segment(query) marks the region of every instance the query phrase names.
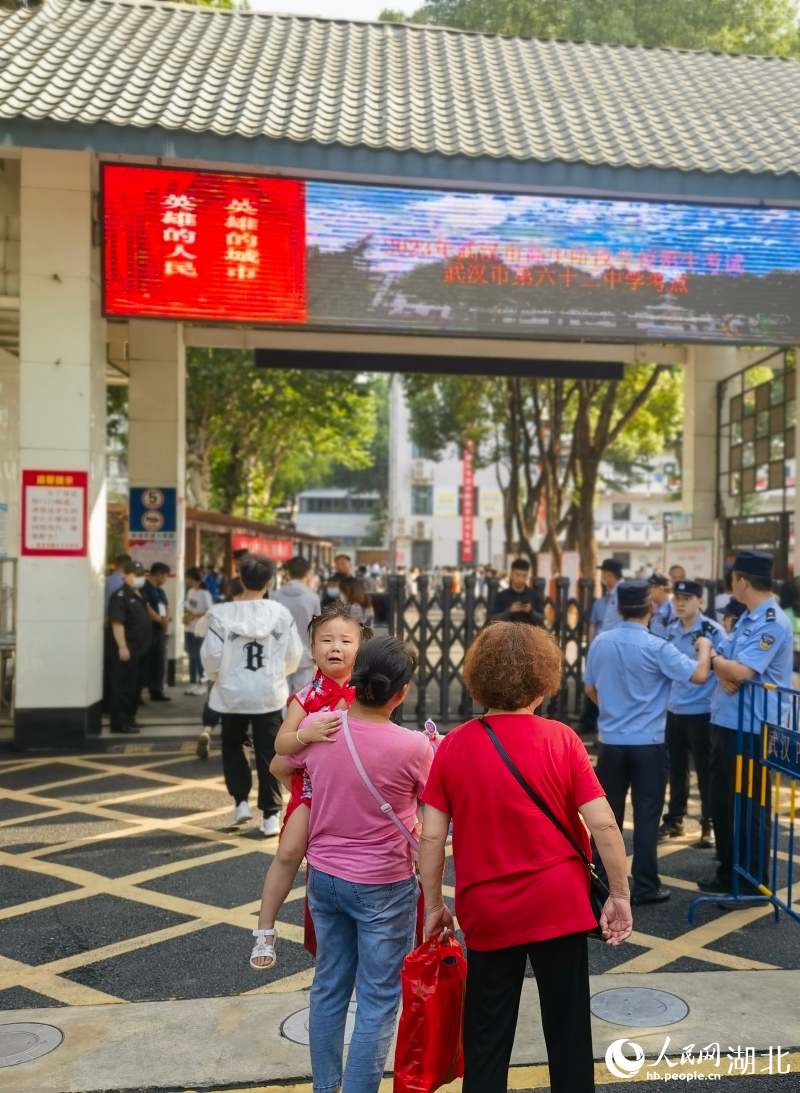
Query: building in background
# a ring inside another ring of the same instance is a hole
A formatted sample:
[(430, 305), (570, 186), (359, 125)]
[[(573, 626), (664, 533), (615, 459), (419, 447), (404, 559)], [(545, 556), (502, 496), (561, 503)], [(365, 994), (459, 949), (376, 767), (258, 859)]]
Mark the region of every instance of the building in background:
[[(327, 540), (333, 540), (341, 552), (350, 555), (355, 559), (355, 552), (358, 547), (372, 545), (381, 546), (382, 533), (379, 527), (380, 493), (376, 492), (353, 492), (343, 488), (330, 487), (303, 491), (300, 495), (295, 527), (298, 532), (319, 536)], [(375, 542), (376, 533), (380, 540)]]

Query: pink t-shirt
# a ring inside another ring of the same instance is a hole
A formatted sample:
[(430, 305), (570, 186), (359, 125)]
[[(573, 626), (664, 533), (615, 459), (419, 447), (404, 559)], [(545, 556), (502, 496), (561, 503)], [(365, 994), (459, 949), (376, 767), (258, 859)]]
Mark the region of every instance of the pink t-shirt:
[[(393, 883), (412, 877), (413, 866), (410, 846), (393, 821), (380, 811), (378, 803), (366, 787), (351, 757), (343, 731), (339, 730), (333, 743), (315, 743), (293, 756), (283, 757), (288, 765), (307, 768), (313, 786), (307, 859), (315, 868), (345, 880), (365, 884)], [(426, 783), (434, 753), (425, 735), (396, 725), (359, 720), (350, 715), (348, 721), (352, 738), (363, 765), (372, 782), (413, 835), (418, 800)], [(311, 714), (301, 725), (305, 725), (326, 714)]]

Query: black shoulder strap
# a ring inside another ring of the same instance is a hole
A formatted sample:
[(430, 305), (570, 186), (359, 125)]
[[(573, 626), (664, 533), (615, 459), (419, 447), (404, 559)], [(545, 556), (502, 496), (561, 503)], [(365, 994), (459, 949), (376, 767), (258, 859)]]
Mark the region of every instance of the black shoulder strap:
[(549, 807), (532, 788), (518, 769), (508, 754), (494, 731), (482, 716), (478, 718), (486, 731), (499, 754), (515, 779), (528, 796), (567, 840), (589, 870), (593, 871), (592, 863), (587, 859), (585, 854)]

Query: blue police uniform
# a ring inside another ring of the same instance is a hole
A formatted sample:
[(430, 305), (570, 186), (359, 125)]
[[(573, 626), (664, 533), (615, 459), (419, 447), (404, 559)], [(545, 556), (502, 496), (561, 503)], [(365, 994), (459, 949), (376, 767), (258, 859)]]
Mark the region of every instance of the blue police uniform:
[[(740, 692), (728, 695), (718, 681), (711, 696), (711, 782), (710, 786), (711, 806), (719, 863), (716, 876), (697, 881), (701, 890), (711, 892), (730, 891), (734, 869), (735, 798)], [(793, 644), (792, 624), (771, 595), (754, 609), (745, 612), (719, 649), (720, 655), (753, 670), (755, 684), (770, 684), (782, 688), (791, 688)], [(771, 816), (768, 808), (762, 828), (760, 808), (751, 808), (748, 839), (748, 816), (742, 813), (742, 847), (740, 864), (762, 885), (770, 885)], [(745, 694), (744, 741), (743, 754), (746, 766), (751, 758), (759, 770), (760, 723), (766, 711), (766, 720), (776, 720), (778, 715), (778, 695), (773, 691), (755, 693), (754, 716), (751, 724), (749, 696)], [(769, 579), (772, 569), (772, 555), (758, 551), (741, 551), (730, 568), (744, 577)], [(760, 767), (765, 780), (766, 800), (771, 800), (769, 769)], [(743, 890), (753, 889), (744, 878), (740, 878)], [(749, 844), (749, 861), (744, 861), (745, 848)], [(783, 712), (789, 706), (784, 699)]]
[[(662, 829), (663, 836), (675, 836), (683, 833), (683, 821), (687, 814), (690, 786), (690, 755), (694, 763), (701, 802), (702, 847), (711, 849), (710, 768), (710, 703), (717, 682), (711, 674), (707, 683), (701, 685), (677, 682), (672, 684), (668, 706), (666, 737), (670, 765), (669, 802)], [(701, 614), (687, 631), (681, 619), (675, 618), (668, 628), (665, 640), (687, 657), (696, 659), (695, 643), (700, 636), (709, 638), (717, 651), (726, 639), (725, 629), (712, 619)], [(700, 595), (703, 587), (693, 585), (686, 593)]]
[(608, 595), (606, 594), (595, 599), (593, 603), (590, 615), (590, 624), (595, 627), (596, 634), (602, 630), (603, 620), (607, 609), (608, 599)]
[[(586, 684), (598, 691), (600, 747), (596, 771), (620, 827), (623, 823), (626, 797), (631, 787), (634, 801), (633, 899), (638, 902), (650, 902), (650, 897), (667, 898), (667, 893), (661, 893), (657, 862), (657, 839), (668, 774), (667, 750), (664, 742), (666, 714), (672, 683), (687, 684), (697, 667), (696, 660), (685, 656), (674, 645), (650, 633), (644, 624), (620, 620), (618, 627), (599, 635), (590, 647), (584, 677)], [(619, 584), (621, 601), (627, 606), (645, 605), (650, 599), (647, 582), (633, 581)]]
[[(772, 596), (751, 612), (744, 613), (718, 652), (727, 659), (735, 661), (755, 671), (753, 682), (790, 688), (793, 657), (793, 631), (791, 623)], [(721, 684), (717, 682), (711, 700), (711, 721), (715, 725), (738, 731), (739, 722), (739, 694), (727, 695)], [(778, 716), (778, 698), (774, 692), (767, 692), (767, 720), (775, 720)], [(760, 718), (764, 710), (762, 696), (756, 698), (754, 726), (756, 732), (760, 731)], [(749, 716), (749, 706), (746, 706), (744, 728), (747, 733), (753, 728)], [(788, 706), (784, 700), (782, 707), (785, 712)]]
[(672, 601), (669, 599), (662, 604), (655, 608), (649, 624), (650, 632), (661, 638), (666, 638), (669, 628), (676, 619), (672, 607)]
[(616, 629), (622, 621), (621, 617), (618, 612), (618, 590), (619, 586), (618, 584), (605, 596), (605, 607), (597, 633), (604, 633)]

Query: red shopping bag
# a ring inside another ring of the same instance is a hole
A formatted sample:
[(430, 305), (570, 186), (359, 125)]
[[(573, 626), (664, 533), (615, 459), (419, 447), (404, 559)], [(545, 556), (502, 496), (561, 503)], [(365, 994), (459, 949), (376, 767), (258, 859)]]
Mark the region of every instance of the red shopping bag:
[(402, 1012), (399, 1025), (394, 1070), (394, 1093), (430, 1093), (464, 1075), (462, 1022), (467, 966), (460, 944), (452, 938), (443, 943), (434, 938), (411, 952), (405, 961), (401, 975), (402, 985)]

